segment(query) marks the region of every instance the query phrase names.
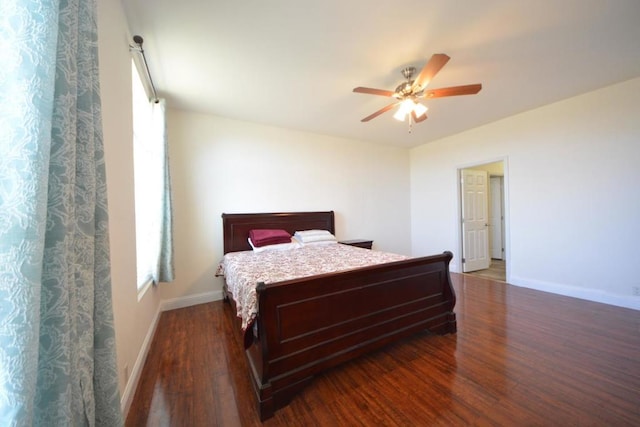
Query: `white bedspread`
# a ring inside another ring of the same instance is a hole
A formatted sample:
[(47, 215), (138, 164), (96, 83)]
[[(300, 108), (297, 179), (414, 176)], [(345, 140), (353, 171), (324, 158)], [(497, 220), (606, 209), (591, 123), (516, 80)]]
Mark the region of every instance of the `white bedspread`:
[(226, 254), (220, 263), (216, 272), (217, 276), (224, 276), (228, 289), (232, 295), (238, 310), (237, 314), (242, 320), (242, 329), (245, 330), (253, 321), (257, 314), (257, 301), (256, 286), (260, 282), (267, 284), (309, 276), (346, 270), (407, 259), (407, 256), (371, 250), (340, 244), (330, 244), (326, 245), (306, 245), (297, 249), (256, 253), (252, 251), (234, 252)]

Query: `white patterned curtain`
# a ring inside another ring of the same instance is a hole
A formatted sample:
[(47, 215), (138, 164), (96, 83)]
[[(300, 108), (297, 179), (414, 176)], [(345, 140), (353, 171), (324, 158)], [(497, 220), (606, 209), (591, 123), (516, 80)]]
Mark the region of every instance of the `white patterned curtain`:
[(173, 216), (171, 182), (169, 163), (169, 151), (166, 127), (166, 111), (165, 102), (163, 99), (154, 104), (154, 121), (157, 132), (157, 140), (162, 147), (161, 156), (160, 168), (162, 175), (162, 191), (160, 207), (160, 219), (158, 252), (154, 279), (158, 282), (172, 282), (174, 278), (173, 237)]
[[(172, 205), (166, 122), (166, 108), (164, 99), (149, 102), (141, 84), (134, 89), (134, 154), (137, 261), (138, 287), (150, 281), (156, 284), (160, 282), (172, 282), (174, 278), (172, 229)], [(136, 74), (132, 78), (139, 78)]]
[(32, 426), (122, 425), (117, 383), (110, 275), (106, 186), (99, 93), (96, 15), (96, 0), (0, 0), (0, 426)]

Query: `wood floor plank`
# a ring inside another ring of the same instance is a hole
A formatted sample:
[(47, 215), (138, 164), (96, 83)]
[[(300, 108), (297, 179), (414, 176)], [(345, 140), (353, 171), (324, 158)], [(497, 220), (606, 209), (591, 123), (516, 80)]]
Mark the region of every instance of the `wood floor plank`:
[(258, 426), (499, 425), (531, 425), (640, 426), (640, 312), (517, 287), (470, 275), (452, 274), (457, 297), (458, 334), (444, 336), (434, 336), (424, 332), (318, 375), (292, 402), (263, 424), (259, 419), (248, 367), (229, 306), (221, 301), (162, 313), (127, 420), (126, 426)]

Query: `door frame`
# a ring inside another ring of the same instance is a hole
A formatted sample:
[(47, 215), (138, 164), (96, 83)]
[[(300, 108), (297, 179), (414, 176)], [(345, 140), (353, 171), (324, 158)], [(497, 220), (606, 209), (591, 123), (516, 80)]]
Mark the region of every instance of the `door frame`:
[[(504, 260), (506, 258), (504, 254), (504, 196), (503, 198), (504, 190), (504, 176), (489, 175), (489, 185), (490, 189), (489, 194), (489, 204), (493, 215), (495, 213), (493, 208), (497, 202), (499, 206), (499, 225), (491, 224), (491, 214), (489, 220), (489, 225), (495, 227), (490, 230), (490, 250), (491, 258), (494, 259)], [(496, 253), (496, 242), (493, 236), (497, 227), (499, 231), (499, 249), (497, 250), (499, 253), (499, 257), (492, 256)], [(499, 198), (496, 199), (497, 194), (494, 190), (494, 182), (498, 182), (499, 192)]]
[(506, 281), (510, 282), (511, 271), (510, 234), (510, 213), (509, 170), (508, 155), (501, 157), (490, 158), (470, 163), (458, 165), (456, 172), (456, 181), (457, 195), (456, 202), (457, 216), (456, 220), (457, 224), (455, 228), (457, 234), (458, 250), (458, 272), (463, 272), (462, 257), (464, 256), (463, 249), (462, 216), (462, 193), (461, 178), (463, 169), (471, 169), (484, 166), (484, 165), (497, 162), (503, 162), (504, 182), (503, 180), (504, 220), (504, 241), (505, 245), (504, 256), (506, 271)]

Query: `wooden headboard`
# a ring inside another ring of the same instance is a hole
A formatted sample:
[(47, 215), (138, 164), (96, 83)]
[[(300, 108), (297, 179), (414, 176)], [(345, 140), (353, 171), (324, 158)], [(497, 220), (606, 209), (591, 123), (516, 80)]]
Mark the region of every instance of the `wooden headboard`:
[(249, 232), (252, 229), (283, 229), (292, 234), (296, 231), (312, 229), (323, 229), (335, 234), (334, 211), (325, 211), (323, 212), (298, 212), (276, 213), (258, 213), (222, 214), (223, 226), (223, 250), (225, 254), (229, 252), (252, 250), (248, 242)]

